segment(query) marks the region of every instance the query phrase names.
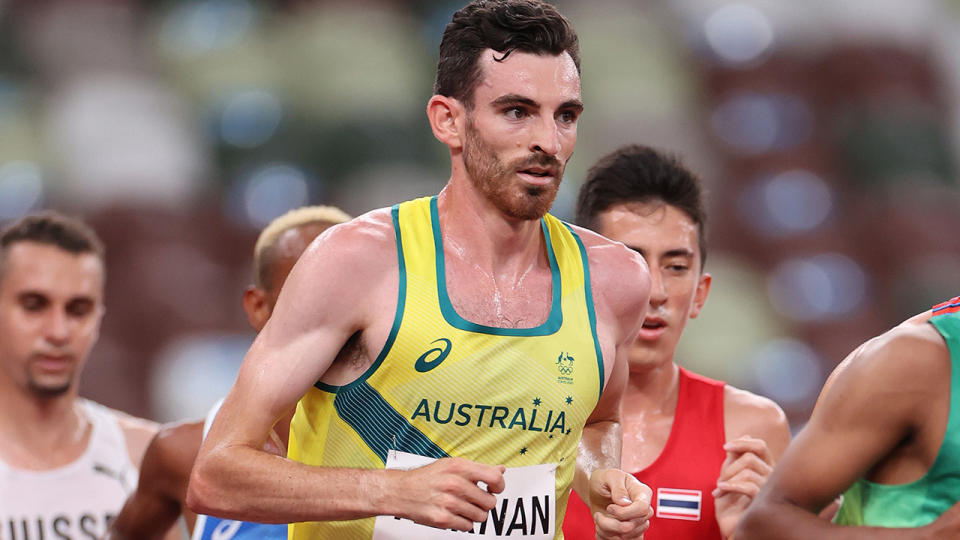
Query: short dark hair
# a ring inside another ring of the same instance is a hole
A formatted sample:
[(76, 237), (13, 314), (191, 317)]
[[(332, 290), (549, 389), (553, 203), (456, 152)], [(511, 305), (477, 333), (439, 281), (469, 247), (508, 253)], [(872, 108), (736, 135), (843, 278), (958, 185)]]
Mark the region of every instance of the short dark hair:
[(571, 57), (580, 73), (580, 57), (578, 37), (569, 21), (550, 4), (536, 0), (475, 0), (456, 12), (444, 32), (440, 46), (434, 93), (459, 100), (468, 107), (472, 107), (474, 90), (481, 78), (481, 69), (478, 60), (484, 50), (491, 49), (503, 55), (495, 61), (503, 61), (515, 50), (528, 53), (559, 55), (566, 51)]
[(596, 230), (598, 215), (615, 205), (624, 203), (661, 201), (682, 211), (698, 226), (698, 245), (701, 257), (701, 268), (706, 259), (706, 235), (707, 215), (704, 202), (704, 194), (699, 177), (684, 166), (677, 157), (643, 145), (626, 145), (603, 157), (590, 168), (585, 182), (579, 191), (576, 208), (576, 220), (579, 225)]
[(72, 254), (93, 253), (102, 261), (104, 257), (104, 248), (102, 242), (92, 228), (81, 220), (55, 211), (46, 210), (29, 214), (8, 225), (0, 231), (0, 262), (2, 262), (2, 257), (13, 244), (20, 242), (31, 242), (55, 246)]

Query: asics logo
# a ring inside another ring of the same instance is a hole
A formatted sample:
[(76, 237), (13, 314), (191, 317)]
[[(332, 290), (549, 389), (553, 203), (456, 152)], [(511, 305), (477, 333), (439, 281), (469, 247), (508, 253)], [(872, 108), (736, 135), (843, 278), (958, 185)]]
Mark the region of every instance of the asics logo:
[(451, 349), (451, 343), (449, 339), (444, 338), (440, 338), (432, 342), (432, 344), (441, 343), (444, 345), (429, 349), (425, 352), (417, 359), (414, 367), (419, 372), (424, 373), (435, 368), (446, 359)]
[(213, 531), (211, 535), (211, 540), (230, 540), (234, 538), (242, 525), (244, 525), (242, 521), (224, 520), (219, 523)]

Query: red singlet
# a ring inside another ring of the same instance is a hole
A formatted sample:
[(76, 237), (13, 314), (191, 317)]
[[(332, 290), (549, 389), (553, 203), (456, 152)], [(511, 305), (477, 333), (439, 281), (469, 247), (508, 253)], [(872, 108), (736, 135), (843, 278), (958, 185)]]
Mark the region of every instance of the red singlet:
[[(652, 464), (633, 475), (653, 490), (652, 505), (655, 512), (644, 540), (720, 540), (721, 536), (716, 520), (712, 492), (715, 488), (725, 456), (722, 446), (725, 442), (723, 397), (725, 383), (707, 378), (680, 368), (678, 402), (671, 432), (662, 452)], [(575, 492), (571, 492), (563, 527), (565, 540), (585, 540), (594, 538), (594, 523), (588, 508)]]

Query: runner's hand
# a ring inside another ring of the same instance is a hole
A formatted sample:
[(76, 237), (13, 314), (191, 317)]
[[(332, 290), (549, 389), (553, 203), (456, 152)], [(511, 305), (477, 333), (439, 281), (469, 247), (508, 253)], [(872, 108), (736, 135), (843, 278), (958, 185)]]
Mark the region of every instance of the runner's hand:
[(650, 503), (652, 493), (650, 488), (640, 482), (630, 474), (618, 469), (598, 469), (591, 474), (589, 499), (596, 529), (596, 539), (601, 540), (616, 540), (641, 539), (649, 526), (649, 520), (652, 515), (652, 509)]
[[(397, 510), (394, 515), (425, 525), (445, 529), (472, 531), (475, 522), (485, 522), (491, 509), (495, 508), (496, 498), (494, 494), (502, 492), (504, 488), (503, 474), (505, 466), (491, 466), (460, 458), (442, 458), (424, 466), (406, 471), (396, 471), (397, 475), (391, 475), (394, 481), (388, 496), (396, 497)], [(479, 482), (486, 484), (486, 488), (480, 488)]]
[(729, 538), (733, 533), (742, 516), (773, 470), (773, 458), (764, 440), (747, 436), (743, 436), (725, 444), (726, 458), (721, 468), (716, 488), (712, 493), (715, 500), (715, 514), (722, 538)]

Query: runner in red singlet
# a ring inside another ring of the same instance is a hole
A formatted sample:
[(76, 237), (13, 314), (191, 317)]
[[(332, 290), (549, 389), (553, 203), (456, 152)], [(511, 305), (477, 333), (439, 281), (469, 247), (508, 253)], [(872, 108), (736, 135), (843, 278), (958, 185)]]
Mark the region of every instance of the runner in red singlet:
[[(592, 168), (578, 198), (577, 222), (637, 251), (647, 259), (653, 281), (645, 324), (630, 356), (630, 379), (622, 403), (623, 441), (622, 467), (652, 488), (654, 513), (645, 540), (727, 539), (790, 440), (788, 426), (782, 410), (770, 400), (684, 370), (674, 362), (675, 349), (687, 319), (697, 317), (710, 289), (711, 276), (703, 272), (706, 215), (699, 180), (675, 159), (646, 147), (626, 146), (603, 158)], [(594, 539), (594, 521), (583, 502), (574, 493), (569, 504), (563, 528), (567, 540)]]

